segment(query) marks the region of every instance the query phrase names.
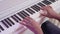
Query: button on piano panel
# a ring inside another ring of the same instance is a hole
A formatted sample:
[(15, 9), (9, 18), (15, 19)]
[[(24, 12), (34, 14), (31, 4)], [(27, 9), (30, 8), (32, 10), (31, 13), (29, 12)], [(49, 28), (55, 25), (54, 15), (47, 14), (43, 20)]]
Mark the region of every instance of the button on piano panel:
[(45, 3), (43, 4), (49, 5), (52, 3), (47, 0), (45, 0), (41, 2)]
[(34, 6), (31, 6), (31, 8), (38, 12), (40, 9), (40, 7), (36, 5), (32, 5)]
[(42, 6), (40, 7), (46, 6), (40, 2), (36, 5)]
[(9, 18), (6, 19), (13, 25), (15, 25), (15, 23)]
[(18, 15), (22, 18), (24, 19), (26, 17), (24, 15), (19, 12), (19, 13), (16, 14)]
[(28, 9), (24, 9), (31, 14), (35, 13), (35, 11), (34, 11), (29, 8), (26, 8)]
[(8, 20), (6, 19), (3, 20), (10, 26), (12, 26)]
[(3, 19), (1, 22), (4, 26), (5, 25), (6, 28), (10, 28), (9, 27), (5, 22)]

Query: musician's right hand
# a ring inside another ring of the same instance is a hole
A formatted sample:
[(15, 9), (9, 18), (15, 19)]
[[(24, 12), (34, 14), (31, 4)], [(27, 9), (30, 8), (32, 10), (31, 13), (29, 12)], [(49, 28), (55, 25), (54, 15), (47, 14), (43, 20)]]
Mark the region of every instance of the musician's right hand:
[(36, 22), (36, 21), (29, 17), (26, 17), (25, 19), (20, 22), (20, 24), (24, 25), (25, 26), (29, 29), (36, 34), (43, 34), (43, 32), (40, 25), (38, 25), (40, 24)]
[(43, 12), (42, 14), (41, 12), (41, 15), (49, 18), (52, 18), (60, 20), (60, 15), (55, 12), (51, 6), (45, 6), (41, 8)]

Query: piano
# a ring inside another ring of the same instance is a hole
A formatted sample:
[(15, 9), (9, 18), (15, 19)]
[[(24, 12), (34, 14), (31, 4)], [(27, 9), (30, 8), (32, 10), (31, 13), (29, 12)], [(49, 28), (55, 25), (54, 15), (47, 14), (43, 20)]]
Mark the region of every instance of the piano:
[[(26, 28), (20, 24), (19, 25), (20, 21), (22, 21), (25, 17), (29, 16), (38, 21), (39, 19), (36, 18), (36, 16), (39, 16), (40, 8), (41, 7), (49, 5), (53, 6), (54, 10), (55, 9), (57, 8), (55, 4), (57, 4), (59, 0), (58, 1), (56, 0), (21, 0), (23, 1), (19, 0), (1, 0), (0, 3), (0, 34), (10, 34), (15, 31), (17, 30), (15, 29), (22, 28), (18, 31), (20, 32), (28, 29)], [(19, 34), (15, 32), (14, 34)]]

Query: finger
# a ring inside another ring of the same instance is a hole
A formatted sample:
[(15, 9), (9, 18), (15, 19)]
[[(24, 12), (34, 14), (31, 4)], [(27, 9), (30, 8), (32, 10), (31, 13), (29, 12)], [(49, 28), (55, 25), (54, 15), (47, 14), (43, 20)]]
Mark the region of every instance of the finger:
[(29, 20), (29, 24), (33, 26), (33, 25), (35, 21), (36, 20), (31, 19), (33, 18), (27, 17), (27, 20)]
[[(23, 21), (20, 22), (24, 24), (28, 24), (29, 26), (32, 26), (31, 21), (27, 20), (28, 18), (27, 16)], [(30, 18), (30, 17), (29, 18)], [(26, 19), (27, 18), (27, 19)]]
[(53, 8), (49, 5), (46, 5), (51, 8)]
[(30, 23), (32, 23), (27, 16), (24, 21), (26, 24), (31, 25), (33, 24)]
[(27, 19), (30, 20), (28, 19), (34, 20), (32, 18), (28, 16)]
[(30, 23), (26, 18), (22, 21), (24, 22), (26, 22), (24, 23), (31, 25), (28, 23)]
[(26, 20), (30, 22), (32, 21), (30, 20), (34, 20), (28, 16), (27, 18), (26, 16)]
[(26, 22), (30, 22), (29, 21), (26, 16), (25, 19), (22, 21)]
[(33, 26), (27, 24), (21, 23), (19, 23), (27, 27), (28, 28), (32, 28)]
[(24, 23), (29, 25), (32, 26), (31, 22), (32, 23), (29, 19), (31, 17), (27, 17), (21, 22), (25, 22)]
[(31, 23), (31, 25), (34, 21), (35, 23), (35, 20), (29, 17), (27, 18)]
[(26, 24), (22, 23), (19, 24), (26, 26)]
[(25, 23), (25, 19), (24, 19), (19, 23)]
[(44, 10), (44, 7), (46, 6), (44, 6), (39, 9)]
[(48, 16), (45, 14), (41, 14), (41, 16), (46, 16), (44, 17)]
[[(33, 25), (31, 24), (33, 20), (33, 19), (28, 16), (27, 18), (26, 16), (26, 18), (30, 25)], [(32, 21), (31, 21), (31, 20), (32, 20)]]

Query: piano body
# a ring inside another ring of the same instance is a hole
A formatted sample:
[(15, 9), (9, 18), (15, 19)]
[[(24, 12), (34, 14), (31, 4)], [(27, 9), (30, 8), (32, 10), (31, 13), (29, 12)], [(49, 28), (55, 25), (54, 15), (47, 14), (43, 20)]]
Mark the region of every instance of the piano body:
[[(60, 1), (58, 0), (59, 1), (55, 0), (1, 0), (0, 3), (0, 34), (13, 34), (11, 33), (16, 34), (17, 34), (24, 31), (25, 30), (27, 31), (23, 33), (26, 34), (24, 33), (29, 34), (27, 33), (33, 34), (29, 32), (32, 32), (30, 31), (26, 28), (27, 27), (20, 25), (22, 24), (19, 24), (21, 20), (22, 20), (26, 17), (29, 16), (34, 19), (38, 22), (39, 20), (38, 15), (39, 17), (39, 11), (40, 13), (39, 9), (40, 11), (40, 7), (50, 5), (52, 6), (54, 10), (58, 11), (59, 14), (60, 9), (59, 11), (60, 5), (59, 7), (60, 3), (59, 4)], [(49, 19), (47, 18), (45, 18), (45, 21)], [(16, 31), (17, 29), (20, 31)], [(18, 28), (19, 28), (20, 29), (18, 29)]]

